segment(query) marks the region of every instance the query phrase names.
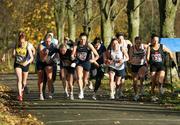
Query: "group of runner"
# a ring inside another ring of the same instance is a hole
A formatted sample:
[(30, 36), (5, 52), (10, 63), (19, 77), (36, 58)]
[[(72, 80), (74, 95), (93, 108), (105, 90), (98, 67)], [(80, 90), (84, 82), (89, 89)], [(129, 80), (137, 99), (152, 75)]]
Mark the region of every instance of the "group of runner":
[[(172, 60), (173, 56), (171, 52), (166, 46), (159, 43), (159, 37), (155, 34), (151, 36), (151, 42), (148, 44), (143, 44), (141, 37), (137, 36), (134, 40), (134, 45), (128, 40), (124, 39), (124, 33), (117, 33), (115, 37), (111, 41), (108, 47), (106, 48), (102, 40), (97, 36), (92, 43), (88, 42), (88, 35), (84, 33), (80, 33), (79, 39), (72, 43), (69, 39), (65, 38), (64, 42), (59, 45), (57, 39), (55, 39), (52, 32), (48, 32), (43, 39), (39, 44), (37, 48), (36, 61), (36, 65), (38, 77), (39, 99), (44, 100), (46, 96), (45, 87), (42, 86), (48, 84), (48, 94), (47, 98), (51, 99), (53, 98), (54, 88), (53, 83), (55, 80), (57, 65), (58, 63), (60, 66), (60, 78), (62, 81), (64, 89), (64, 96), (69, 99), (74, 100), (73, 88), (75, 81), (77, 82), (79, 87), (79, 91), (78, 98), (83, 100), (84, 96), (84, 91), (86, 86), (93, 87), (89, 82), (89, 77), (95, 79), (95, 85), (92, 97), (96, 101), (96, 94), (100, 86), (105, 73), (105, 69), (106, 67), (109, 79), (110, 94), (109, 92), (110, 99), (117, 99), (124, 96), (123, 90), (123, 86), (125, 79), (127, 66), (130, 65), (132, 74), (134, 93), (133, 100), (139, 100), (140, 96), (144, 94), (144, 90), (143, 83), (147, 75), (148, 71), (148, 66), (150, 66), (151, 82), (151, 87), (152, 101), (156, 101), (158, 99), (155, 95), (155, 86), (158, 85), (160, 95), (164, 93), (163, 85), (164, 81), (165, 73), (164, 56), (164, 52), (169, 53)], [(25, 34), (21, 32), (17, 43), (14, 49), (14, 53), (13, 54), (15, 58), (14, 68), (17, 76), (18, 98), (19, 102), (23, 100), (23, 92), (25, 87), (27, 83), (28, 71), (30, 63), (34, 60), (34, 49), (26, 40)], [(140, 82), (140, 88), (138, 85), (138, 79)]]

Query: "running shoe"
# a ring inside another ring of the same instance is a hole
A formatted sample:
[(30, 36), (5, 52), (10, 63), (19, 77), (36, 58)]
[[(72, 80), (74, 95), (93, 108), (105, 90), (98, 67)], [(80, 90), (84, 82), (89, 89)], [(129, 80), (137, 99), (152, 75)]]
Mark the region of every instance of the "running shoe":
[(40, 100), (44, 101), (42, 100), (44, 100), (43, 94), (40, 94)]
[(23, 101), (23, 97), (21, 96), (19, 96), (17, 97), (18, 101), (22, 102)]
[(49, 92), (48, 98), (51, 99), (53, 98), (52, 94), (50, 93)]
[(78, 97), (80, 98), (78, 99), (83, 99), (84, 97), (84, 93), (82, 92), (80, 92)]
[(72, 94), (70, 94), (70, 100), (74, 100), (74, 95)]
[(65, 99), (69, 98), (69, 96), (68, 92), (64, 92), (64, 97)]
[(96, 94), (94, 93), (92, 97), (93, 101), (94, 100), (98, 99), (96, 98)]
[(90, 80), (89, 82), (89, 86), (87, 87), (91, 90), (93, 90), (94, 89), (93, 84)]
[(112, 100), (116, 99), (115, 98), (114, 94), (115, 96), (114, 92), (111, 92), (110, 95), (110, 99)]

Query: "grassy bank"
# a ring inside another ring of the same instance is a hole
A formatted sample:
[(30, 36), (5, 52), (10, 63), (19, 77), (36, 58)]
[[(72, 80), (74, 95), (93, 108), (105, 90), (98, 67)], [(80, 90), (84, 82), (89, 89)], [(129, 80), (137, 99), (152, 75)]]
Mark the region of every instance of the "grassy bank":
[(39, 121), (36, 117), (32, 116), (31, 114), (23, 113), (14, 109), (13, 110), (13, 105), (18, 105), (16, 101), (16, 104), (11, 97), (10, 92), (12, 91), (7, 87), (5, 86), (0, 83), (0, 125), (43, 125), (43, 122)]

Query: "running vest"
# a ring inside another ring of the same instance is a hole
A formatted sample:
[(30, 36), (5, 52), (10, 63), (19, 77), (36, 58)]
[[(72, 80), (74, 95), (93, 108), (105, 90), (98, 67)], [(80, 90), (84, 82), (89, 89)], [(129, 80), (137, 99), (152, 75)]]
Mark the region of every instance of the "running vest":
[(121, 60), (119, 59), (124, 59), (123, 56), (123, 54), (120, 48), (119, 46), (119, 50), (116, 52), (112, 49), (108, 50), (110, 51), (110, 59), (114, 61), (113, 63), (108, 66), (117, 70), (123, 70), (125, 67), (124, 63), (122, 64), (117, 63), (116, 61)]
[(142, 43), (139, 49), (136, 48), (136, 46), (132, 46), (132, 59), (131, 63), (134, 65), (144, 65), (146, 61), (146, 51), (143, 44)]
[(66, 52), (63, 56), (61, 53), (59, 53), (60, 59), (61, 62), (64, 67), (66, 66), (70, 66), (72, 62), (71, 59), (71, 55), (72, 51), (69, 49), (68, 48)]
[(27, 59), (28, 53), (28, 43), (26, 43), (25, 46), (21, 47), (20, 47), (17, 45), (16, 44), (15, 51), (16, 52), (15, 59), (15, 63), (20, 64), (24, 63)]
[(150, 44), (150, 64), (158, 63), (162, 63), (163, 64), (164, 63), (164, 59), (163, 56), (164, 58), (163, 46), (161, 43), (158, 50), (154, 50)]
[(84, 61), (82, 62), (89, 61), (90, 57), (90, 50), (88, 49), (88, 45), (87, 44), (82, 46), (80, 45), (79, 44), (78, 42), (77, 47), (77, 59), (80, 61)]
[[(43, 42), (39, 44), (42, 45), (44, 49), (43, 48), (44, 52), (47, 48), (48, 50), (49, 51), (47, 60), (44, 62), (49, 63), (51, 61), (51, 57), (54, 56), (52, 55), (56, 53), (54, 51), (56, 47), (55, 46), (53, 43), (51, 43), (49, 48), (48, 49), (45, 42)], [(42, 60), (40, 58), (40, 51), (38, 47), (37, 55), (37, 59), (36, 57), (37, 61), (41, 61), (42, 63)]]

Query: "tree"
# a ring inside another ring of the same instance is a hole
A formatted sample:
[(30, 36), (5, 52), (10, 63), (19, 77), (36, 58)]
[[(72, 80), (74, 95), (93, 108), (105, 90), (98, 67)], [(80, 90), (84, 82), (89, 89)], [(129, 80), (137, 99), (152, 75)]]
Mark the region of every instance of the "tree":
[(68, 0), (67, 3), (68, 18), (68, 36), (71, 40), (75, 41), (76, 37), (76, 27), (75, 14), (76, 16), (75, 11), (75, 5), (77, 1), (75, 0)]
[(106, 45), (110, 42), (111, 38), (113, 35), (113, 30), (112, 23), (114, 20), (114, 18), (112, 14), (113, 12), (113, 7), (115, 6), (116, 0), (99, 0), (100, 9), (101, 17), (101, 36), (103, 41)]
[(57, 35), (58, 41), (62, 42), (64, 37), (64, 33), (65, 19), (65, 14), (66, 4), (66, 0), (54, 0), (54, 5), (55, 19), (57, 31)]
[(83, 30), (85, 33), (89, 35), (89, 34), (91, 30), (90, 21), (91, 23), (92, 15), (93, 15), (92, 10), (92, 0), (84, 0), (84, 19)]
[(178, 6), (180, 1), (178, 0), (158, 0), (159, 4), (160, 20), (160, 36), (163, 37), (175, 37), (174, 28), (175, 19)]
[(127, 8), (128, 22), (128, 30), (129, 38), (132, 42), (136, 36), (139, 36), (139, 32), (140, 20), (140, 9), (139, 7), (141, 3), (140, 0), (128, 0)]

